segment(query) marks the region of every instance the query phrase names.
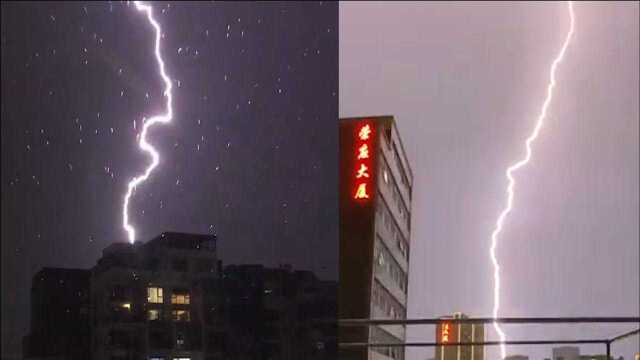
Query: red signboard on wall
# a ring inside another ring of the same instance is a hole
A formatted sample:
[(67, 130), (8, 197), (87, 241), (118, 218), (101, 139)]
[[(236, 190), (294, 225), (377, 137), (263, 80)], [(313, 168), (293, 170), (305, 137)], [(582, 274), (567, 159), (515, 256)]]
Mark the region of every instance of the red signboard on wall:
[(356, 126), (355, 141), (355, 150), (353, 155), (355, 159), (354, 164), (353, 174), (355, 181), (355, 186), (353, 190), (353, 198), (358, 201), (368, 201), (371, 197), (372, 186), (371, 183), (372, 176), (371, 176), (373, 164), (372, 160), (373, 144), (372, 140), (375, 135), (375, 129), (372, 123), (367, 121), (363, 121)]
[(452, 328), (450, 323), (445, 322), (441, 324), (440, 329), (440, 342), (442, 343), (446, 343), (450, 342)]

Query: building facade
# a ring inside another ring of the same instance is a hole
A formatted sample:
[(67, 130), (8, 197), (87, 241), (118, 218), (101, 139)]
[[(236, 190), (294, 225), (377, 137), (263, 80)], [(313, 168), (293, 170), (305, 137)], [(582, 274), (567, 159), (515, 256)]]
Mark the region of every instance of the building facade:
[[(411, 223), (411, 203), (413, 176), (394, 118), (390, 116), (369, 117), (340, 119), (340, 257), (339, 318), (406, 319)], [(404, 325), (339, 329), (341, 342), (405, 343), (406, 329)], [(341, 359), (404, 359), (404, 348), (391, 346), (341, 351)]]
[(525, 355), (507, 355), (504, 360), (529, 360), (529, 357)]
[(212, 236), (177, 233), (164, 233), (146, 243), (114, 243), (103, 250), (103, 255), (91, 270), (46, 268), (37, 273), (33, 280), (31, 333), (24, 338), (25, 359), (34, 360), (215, 360), (219, 359), (248, 360), (327, 360), (337, 358), (337, 327), (334, 321), (337, 313), (337, 285), (335, 281), (321, 281), (310, 271), (294, 271), (289, 265), (274, 269), (256, 265), (230, 265), (223, 269), (216, 252), (216, 238)]
[[(460, 313), (456, 313), (452, 316), (446, 317), (442, 317), (443, 321), (436, 326), (436, 342), (444, 344), (449, 343), (471, 343), (484, 342), (484, 324), (463, 324), (447, 321), (451, 319), (466, 319), (467, 315)], [(457, 345), (453, 346), (437, 346), (435, 360), (484, 360), (485, 356), (484, 346), (474, 346), (476, 345), (464, 346)]]
[(229, 265), (223, 271), (223, 289), (224, 299), (223, 310), (228, 338), (227, 346), (229, 351), (246, 359), (295, 359), (337, 359), (337, 331), (335, 323), (328, 323), (319, 320), (335, 319), (337, 312), (336, 282), (322, 281), (309, 271), (293, 271), (290, 266), (282, 266), (278, 268), (267, 268), (260, 265)]
[(557, 347), (552, 349), (552, 360), (578, 360), (580, 356), (580, 351), (579, 347), (571, 346), (565, 346), (561, 347)]
[(23, 358), (28, 359), (51, 359), (84, 360), (90, 357), (91, 328), (89, 319), (90, 311), (89, 289), (90, 271), (79, 269), (44, 268), (33, 276), (31, 292), (31, 314), (30, 333), (23, 339)]
[(92, 354), (94, 360), (156, 359), (161, 360), (202, 360), (223, 356), (218, 345), (220, 341), (219, 294), (217, 283), (219, 268), (216, 253), (216, 240), (214, 236), (173, 233), (164, 233), (150, 241), (132, 245), (125, 243), (115, 243), (103, 250), (103, 256), (92, 270), (91, 291), (92, 307)]

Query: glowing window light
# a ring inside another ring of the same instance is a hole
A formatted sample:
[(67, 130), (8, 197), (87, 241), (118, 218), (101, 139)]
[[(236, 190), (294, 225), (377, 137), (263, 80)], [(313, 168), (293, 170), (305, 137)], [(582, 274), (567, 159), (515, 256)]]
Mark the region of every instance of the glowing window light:
[(158, 287), (149, 287), (148, 290), (148, 296), (147, 301), (150, 303), (163, 303), (163, 289)]

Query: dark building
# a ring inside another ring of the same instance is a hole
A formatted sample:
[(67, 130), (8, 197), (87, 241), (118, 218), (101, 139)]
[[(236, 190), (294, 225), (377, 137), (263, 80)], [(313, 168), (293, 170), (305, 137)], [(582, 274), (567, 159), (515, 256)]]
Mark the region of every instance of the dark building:
[(44, 268), (33, 276), (31, 292), (31, 317), (30, 332), (23, 340), (23, 354), (25, 359), (46, 359), (84, 360), (90, 358), (90, 353), (91, 329), (89, 321), (90, 309), (89, 293), (90, 271), (77, 269)]
[[(339, 318), (350, 319), (406, 319), (411, 223), (411, 201), (413, 181), (412, 173), (393, 116), (378, 116), (340, 119), (340, 241)], [(405, 343), (405, 326), (394, 326), (348, 327), (340, 329), (340, 342)], [(404, 349), (400, 347), (373, 347), (368, 349), (341, 350), (341, 359), (404, 359)]]
[(271, 269), (256, 265), (228, 266), (223, 273), (216, 251), (216, 240), (214, 236), (177, 233), (164, 233), (146, 243), (114, 243), (103, 250), (103, 255), (91, 270), (45, 269), (34, 276), (32, 303), (32, 331), (24, 340), (27, 359), (84, 360), (138, 360), (291, 359), (334, 359), (336, 352), (336, 326), (319, 320), (336, 319), (336, 283), (319, 281), (310, 271), (292, 271), (289, 267)]
[(156, 359), (169, 360), (177, 359), (200, 360), (221, 358), (223, 354), (217, 342), (221, 333), (218, 312), (220, 293), (217, 287), (219, 268), (216, 251), (216, 240), (214, 236), (176, 233), (164, 233), (146, 243), (138, 242), (133, 245), (126, 243), (115, 243), (103, 250), (103, 256), (92, 270), (91, 287), (92, 311), (92, 352), (94, 360)]

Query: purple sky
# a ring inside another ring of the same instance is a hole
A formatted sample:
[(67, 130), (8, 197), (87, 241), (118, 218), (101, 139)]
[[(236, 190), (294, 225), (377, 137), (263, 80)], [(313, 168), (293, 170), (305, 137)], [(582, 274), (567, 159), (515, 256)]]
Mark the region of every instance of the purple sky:
[[(506, 200), (504, 169), (524, 154), (524, 141), (534, 124), (545, 96), (550, 67), (568, 30), (568, 12), (565, 3), (394, 3), (341, 3), (340, 12), (340, 116), (395, 114), (414, 171), (413, 224), (408, 317), (434, 317), (460, 310), (474, 316), (491, 315), (493, 281), (488, 249), (492, 227)], [(507, 219), (497, 253), (503, 268), (502, 316), (640, 316), (639, 219), (639, 5), (634, 3), (576, 3), (576, 34), (557, 73), (558, 82), (545, 125), (534, 147), (533, 162), (516, 174), (516, 193), (514, 209)], [(609, 337), (632, 326), (559, 326), (547, 327), (505, 328), (510, 339), (557, 337)], [(551, 355), (550, 347), (530, 348), (509, 347), (508, 354), (525, 353), (537, 360)], [(639, 347), (637, 337), (613, 348), (614, 354), (630, 360)], [(409, 341), (433, 340), (432, 327), (409, 328)], [(431, 350), (411, 349), (407, 359), (430, 358)], [(604, 352), (602, 348), (583, 347), (582, 353)], [(497, 359), (497, 349), (488, 353), (487, 359)]]

